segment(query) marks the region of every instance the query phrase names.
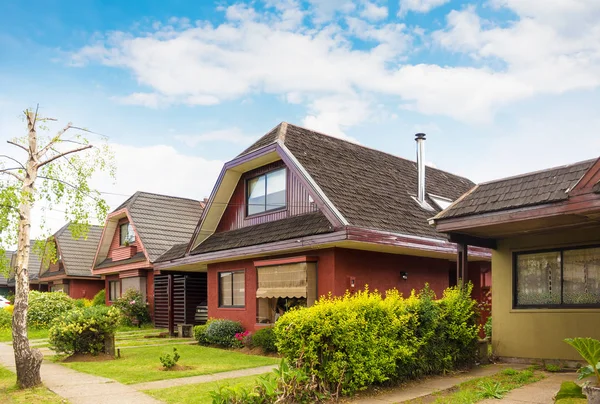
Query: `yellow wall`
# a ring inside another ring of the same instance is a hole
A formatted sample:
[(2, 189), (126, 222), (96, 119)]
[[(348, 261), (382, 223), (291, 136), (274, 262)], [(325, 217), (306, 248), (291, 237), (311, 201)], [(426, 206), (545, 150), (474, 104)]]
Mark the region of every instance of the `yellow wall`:
[(591, 244), (600, 244), (600, 227), (567, 231), (557, 231), (551, 234), (522, 236), (499, 241), (497, 250), (492, 253), (492, 291), (493, 345), (495, 354), (502, 357), (547, 359), (580, 360), (574, 349), (562, 341), (566, 337), (591, 337), (600, 339), (600, 309), (512, 309), (513, 287), (512, 253), (518, 251)]

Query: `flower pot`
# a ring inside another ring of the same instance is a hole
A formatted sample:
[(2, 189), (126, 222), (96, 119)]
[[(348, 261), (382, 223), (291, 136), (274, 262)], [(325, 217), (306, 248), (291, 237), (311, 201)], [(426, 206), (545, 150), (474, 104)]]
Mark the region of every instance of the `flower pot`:
[(584, 386), (582, 390), (583, 390), (583, 393), (587, 396), (587, 400), (588, 404), (600, 404), (600, 386), (591, 385), (587, 384), (589, 385)]

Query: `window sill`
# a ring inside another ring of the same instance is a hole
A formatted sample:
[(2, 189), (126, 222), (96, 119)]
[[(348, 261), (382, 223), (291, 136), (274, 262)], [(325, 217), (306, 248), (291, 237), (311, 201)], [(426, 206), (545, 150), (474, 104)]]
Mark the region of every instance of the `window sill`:
[(516, 314), (521, 313), (527, 314), (536, 313), (540, 314), (569, 313), (600, 313), (600, 307), (594, 307), (584, 308), (580, 307), (578, 308), (525, 308), (521, 309), (517, 308), (513, 308), (508, 312)]
[(244, 311), (246, 310), (245, 306), (220, 306), (219, 305), (218, 310), (239, 311)]

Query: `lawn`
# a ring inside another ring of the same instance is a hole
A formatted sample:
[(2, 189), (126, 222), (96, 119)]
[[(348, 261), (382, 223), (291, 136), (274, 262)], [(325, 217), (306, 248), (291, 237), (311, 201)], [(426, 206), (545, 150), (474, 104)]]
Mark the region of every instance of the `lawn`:
[(180, 404), (208, 404), (212, 403), (212, 399), (210, 393), (215, 390), (220, 386), (228, 385), (232, 387), (239, 387), (248, 388), (253, 386), (256, 380), (260, 375), (242, 377), (229, 379), (220, 381), (171, 387), (163, 389), (149, 390), (143, 392), (167, 403)]
[(32, 389), (20, 390), (16, 387), (16, 378), (15, 374), (4, 368), (0, 367), (0, 402), (3, 404), (24, 403), (22, 404), (35, 403), (67, 403), (67, 401), (56, 395), (44, 387), (40, 387)]
[[(38, 339), (43, 339), (48, 338), (48, 329), (29, 329), (28, 332), (29, 339), (33, 340)], [(12, 329), (0, 329), (0, 342), (5, 342), (12, 341)]]
[[(175, 345), (181, 357), (177, 365), (190, 367), (186, 370), (176, 371), (165, 371), (161, 369), (160, 356), (172, 353), (172, 346), (162, 346), (144, 347), (122, 350), (120, 359), (98, 362), (82, 362), (60, 363), (64, 366), (83, 372), (111, 378), (125, 384), (130, 384), (206, 374), (277, 364), (280, 360), (275, 358), (242, 354), (237, 352), (214, 348), (203, 347), (198, 345)], [(60, 361), (59, 356), (54, 359)]]

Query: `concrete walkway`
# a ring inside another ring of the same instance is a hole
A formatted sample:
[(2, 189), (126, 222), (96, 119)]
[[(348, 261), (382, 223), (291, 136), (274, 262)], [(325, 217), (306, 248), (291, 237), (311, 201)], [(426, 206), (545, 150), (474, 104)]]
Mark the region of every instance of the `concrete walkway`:
[[(50, 390), (74, 404), (158, 404), (162, 402), (143, 394), (130, 386), (123, 385), (111, 379), (82, 373), (62, 366), (44, 361), (41, 367), (41, 374), (44, 385)], [(0, 364), (15, 373), (14, 356), (12, 346), (0, 342)]]
[(482, 401), (478, 404), (497, 404), (500, 402), (504, 404), (549, 404), (554, 403), (554, 397), (560, 389), (562, 382), (567, 381), (576, 381), (577, 373), (548, 373), (546, 378), (538, 382), (524, 386), (520, 388), (510, 391), (503, 399), (499, 400), (490, 399)]
[(162, 380), (129, 385), (138, 391), (146, 390), (167, 388), (172, 387), (193, 384), (197, 384), (210, 382), (240, 377), (264, 374), (271, 371), (277, 367), (275, 364), (261, 367), (244, 369), (205, 375), (185, 377), (174, 379)]
[[(472, 379), (482, 377), (493, 375), (506, 368), (523, 369), (527, 367), (526, 365), (508, 364), (494, 364), (480, 367), (469, 371), (450, 376), (440, 376), (428, 378), (422, 381), (413, 382), (392, 391), (369, 397), (358, 398), (351, 401), (355, 403), (368, 404), (397, 403), (412, 400), (432, 394), (440, 391), (449, 389), (459, 384)], [(498, 403), (497, 399), (494, 403)]]

